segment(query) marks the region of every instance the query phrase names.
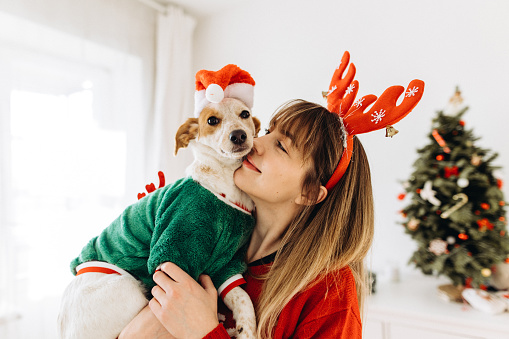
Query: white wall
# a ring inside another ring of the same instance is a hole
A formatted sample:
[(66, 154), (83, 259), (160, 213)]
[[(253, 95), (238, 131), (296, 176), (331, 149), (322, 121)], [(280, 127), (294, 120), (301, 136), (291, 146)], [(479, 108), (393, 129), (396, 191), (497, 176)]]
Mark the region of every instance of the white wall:
[[(371, 93), (380, 95), (385, 88), (397, 84), (405, 86), (415, 77), (426, 81), (425, 94), (421, 102), (409, 117), (395, 126), (401, 132), (392, 139), (385, 138), (383, 130), (359, 137), (366, 147), (371, 165), (376, 206), (376, 233), (373, 251), (373, 269), (381, 273), (391, 261), (404, 270), (415, 245), (399, 223), (403, 220), (397, 212), (407, 205), (397, 200), (397, 195), (403, 192), (399, 182), (408, 179), (417, 156), (416, 149), (428, 143), (427, 135), (431, 130), (431, 120), (435, 115), (435, 111), (443, 108), (458, 84), (470, 108), (464, 119), (468, 128), (473, 128), (476, 136), (482, 137), (478, 144), (501, 154), (496, 163), (503, 167), (503, 179), (507, 183), (509, 167), (509, 140), (506, 127), (509, 121), (509, 109), (504, 101), (509, 91), (509, 2), (502, 0), (435, 0), (421, 1), (399, 0), (370, 1), (304, 0), (260, 0), (241, 4), (236, 7), (200, 21), (197, 27), (195, 46), (195, 68), (216, 70), (228, 63), (235, 63), (250, 72), (256, 81), (254, 113), (266, 124), (270, 115), (278, 105), (292, 98), (301, 98), (322, 103), (321, 91), (328, 88), (330, 78), (344, 50), (349, 50), (357, 69), (357, 78), (360, 83), (359, 96)], [(506, 183), (504, 190), (507, 199), (509, 191)]]

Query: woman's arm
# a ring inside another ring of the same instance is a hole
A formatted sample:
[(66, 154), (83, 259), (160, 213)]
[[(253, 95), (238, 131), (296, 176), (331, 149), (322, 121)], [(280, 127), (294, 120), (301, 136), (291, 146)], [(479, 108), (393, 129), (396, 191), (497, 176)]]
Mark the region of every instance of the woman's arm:
[(155, 316), (151, 310), (148, 305), (126, 326), (120, 335), (118, 339), (176, 339), (172, 336)]
[(209, 276), (201, 275), (198, 283), (176, 265), (168, 262), (161, 265), (161, 271), (154, 273), (154, 281), (158, 284), (151, 290), (154, 297), (150, 302), (149, 306), (155, 316), (168, 331), (171, 334), (177, 338), (191, 338), (202, 339), (217, 328), (219, 324), (217, 316), (217, 292)]

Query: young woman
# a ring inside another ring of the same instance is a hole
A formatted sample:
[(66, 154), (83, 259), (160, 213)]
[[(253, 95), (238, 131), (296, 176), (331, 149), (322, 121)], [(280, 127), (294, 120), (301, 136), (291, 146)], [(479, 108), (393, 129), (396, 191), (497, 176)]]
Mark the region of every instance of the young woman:
[[(281, 107), (272, 118), (266, 135), (255, 139), (253, 149), (234, 176), (236, 185), (250, 196), (256, 204), (256, 223), (247, 252), (248, 270), (245, 275), (247, 283), (245, 287), (255, 306), (259, 339), (298, 338), (330, 338), (353, 339), (362, 337), (361, 315), (365, 297), (369, 290), (364, 264), (364, 260), (372, 243), (374, 228), (373, 201), (369, 166), (363, 147), (355, 135), (386, 128), (389, 136), (393, 124), (397, 123), (415, 107), (423, 95), (424, 82), (417, 79), (411, 81), (406, 90), (401, 86), (391, 86), (378, 98), (374, 95), (367, 95), (354, 102), (360, 84), (354, 79), (355, 68), (352, 63), (343, 77), (351, 56), (345, 51), (340, 65), (334, 72), (327, 96), (327, 108), (301, 100), (293, 101)], [(209, 277), (202, 276), (197, 283), (173, 263), (165, 263), (153, 277), (157, 285), (152, 291), (154, 297), (149, 304), (122, 333), (120, 338), (228, 338), (235, 335), (235, 325), (227, 309), (220, 305), (218, 317), (217, 293)], [(404, 99), (396, 106), (398, 99), (404, 91)]]
[[(345, 134), (340, 117), (319, 105), (297, 99), (281, 107), (272, 118), (266, 135), (255, 139), (253, 150), (235, 174), (235, 183), (253, 199), (256, 205), (256, 226), (250, 242), (246, 260), (249, 264), (245, 288), (254, 302), (258, 324), (258, 338), (362, 338), (361, 312), (365, 297), (369, 289), (363, 261), (371, 245), (374, 231), (373, 203), (370, 173), (367, 158), (359, 139), (353, 138), (353, 152), (346, 171), (333, 188), (328, 183), (343, 155)], [(174, 264), (167, 263), (153, 276), (157, 285), (152, 291), (154, 297), (147, 308), (125, 329), (120, 338), (155, 338), (159, 337), (196, 338), (230, 338), (228, 332), (235, 328), (227, 309), (220, 304), (219, 309), (224, 325), (218, 322), (217, 293), (208, 276), (201, 276), (199, 284)]]

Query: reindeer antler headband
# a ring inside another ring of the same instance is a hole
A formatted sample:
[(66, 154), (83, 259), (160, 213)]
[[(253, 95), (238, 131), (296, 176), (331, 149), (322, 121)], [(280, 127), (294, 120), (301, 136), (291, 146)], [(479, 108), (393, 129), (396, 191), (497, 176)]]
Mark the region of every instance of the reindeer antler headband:
[[(344, 150), (338, 165), (325, 187), (329, 190), (333, 188), (344, 174), (349, 165), (353, 150), (353, 136), (385, 128), (392, 129), (391, 125), (396, 123), (406, 116), (415, 107), (422, 97), (424, 88), (424, 82), (420, 80), (412, 80), (406, 89), (404, 100), (396, 107), (396, 102), (405, 89), (401, 86), (392, 86), (385, 90), (377, 101), (377, 96), (371, 94), (363, 97), (354, 103), (359, 84), (354, 78), (356, 70), (354, 64), (350, 64), (347, 74), (343, 79), (342, 76), (349, 62), (350, 55), (347, 50), (343, 55), (340, 66), (334, 72), (328, 92), (323, 95), (327, 97), (327, 107), (329, 111), (338, 114), (342, 120), (346, 136), (344, 143)], [(370, 110), (363, 112), (371, 103), (375, 103)]]

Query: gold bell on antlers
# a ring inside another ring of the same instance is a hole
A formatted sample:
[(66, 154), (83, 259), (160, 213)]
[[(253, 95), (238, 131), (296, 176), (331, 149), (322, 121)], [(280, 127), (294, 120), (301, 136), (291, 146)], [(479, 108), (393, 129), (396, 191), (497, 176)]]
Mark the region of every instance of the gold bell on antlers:
[(390, 125), (389, 124), (386, 128), (386, 135), (384, 136), (388, 137), (392, 137), (391, 138), (398, 133), (400, 132), (392, 126)]

